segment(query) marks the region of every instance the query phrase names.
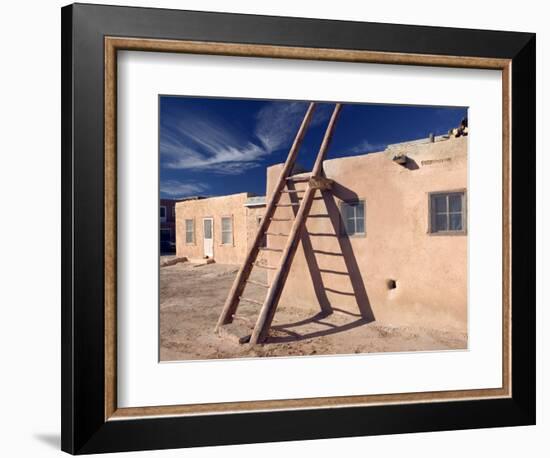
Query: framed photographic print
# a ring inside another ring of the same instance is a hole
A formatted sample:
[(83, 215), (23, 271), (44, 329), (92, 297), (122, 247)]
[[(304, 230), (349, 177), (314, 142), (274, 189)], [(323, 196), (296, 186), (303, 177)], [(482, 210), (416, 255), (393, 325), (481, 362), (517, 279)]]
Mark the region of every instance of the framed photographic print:
[(77, 4), (62, 8), (62, 238), (62, 449), (75, 454), (535, 424), (535, 34)]

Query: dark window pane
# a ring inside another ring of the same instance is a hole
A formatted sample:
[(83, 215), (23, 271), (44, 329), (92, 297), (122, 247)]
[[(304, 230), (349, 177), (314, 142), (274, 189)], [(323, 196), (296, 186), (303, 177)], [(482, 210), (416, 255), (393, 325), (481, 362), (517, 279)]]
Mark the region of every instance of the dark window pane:
[(462, 214), (460, 213), (452, 213), (454, 214), (450, 214), (450, 230), (457, 231), (461, 231), (462, 229)]
[(358, 218), (356, 221), (356, 229), (357, 233), (363, 234), (365, 233), (364, 224), (364, 219), (362, 218)]
[(452, 194), (450, 195), (449, 196), (449, 212), (461, 212), (462, 210), (462, 195), (460, 194)]
[(363, 201), (357, 201), (355, 202), (346, 202), (341, 204), (341, 209), (343, 225), (343, 229), (342, 231), (344, 234), (344, 228), (347, 235), (353, 235), (357, 233), (361, 234), (365, 233), (365, 224), (364, 220), (365, 216), (365, 205)]
[(348, 204), (342, 204), (342, 215), (344, 219), (346, 219), (353, 218), (354, 214), (353, 208)]
[(446, 196), (444, 195), (436, 195), (438, 196), (433, 196), (432, 204), (433, 206), (432, 211), (434, 211), (437, 213), (445, 213), (447, 210), (446, 200)]
[(364, 218), (364, 204), (363, 202), (359, 202), (356, 206), (356, 217), (359, 218)]
[(464, 231), (463, 216), (463, 205), (464, 193), (460, 192), (453, 192), (451, 193), (443, 193), (435, 194), (431, 196), (431, 232)]
[(356, 234), (355, 233), (355, 227), (354, 220), (352, 219), (347, 219), (345, 225), (347, 234), (350, 235)]
[(435, 220), (435, 225), (434, 230), (435, 232), (442, 231), (446, 231), (448, 230), (447, 225), (447, 215), (443, 214), (439, 214), (441, 215), (436, 215)]

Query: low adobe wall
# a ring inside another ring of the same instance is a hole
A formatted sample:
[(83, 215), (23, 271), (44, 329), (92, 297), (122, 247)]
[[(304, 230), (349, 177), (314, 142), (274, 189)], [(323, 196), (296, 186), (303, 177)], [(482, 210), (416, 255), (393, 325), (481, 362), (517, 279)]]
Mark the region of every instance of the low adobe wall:
[[(444, 328), (467, 331), (467, 235), (432, 235), (428, 233), (429, 203), (428, 192), (463, 190), (467, 184), (467, 138), (461, 137), (427, 144), (405, 145), (384, 152), (325, 161), (324, 168), (327, 177), (335, 180), (333, 192), (322, 194), (318, 191), (306, 225), (307, 229), (295, 257), (280, 304), (315, 310), (328, 306), (391, 324)], [(340, 201), (365, 199), (366, 236), (349, 237), (340, 235)], [(270, 197), (282, 164), (268, 168), (267, 196)], [(405, 167), (395, 163), (391, 157), (404, 151), (410, 159)], [(269, 236), (268, 247), (283, 247), (285, 238)], [(272, 231), (289, 233), (290, 223), (278, 222)], [(277, 264), (279, 253), (270, 254), (270, 264)], [(279, 215), (291, 215), (291, 209), (279, 209)], [(388, 280), (396, 280), (396, 289), (388, 289)], [(297, 188), (305, 186), (296, 183)]]
[[(213, 217), (213, 257), (216, 262), (226, 264), (240, 264), (245, 257), (247, 246), (247, 210), (244, 205), (248, 196), (247, 192), (239, 194), (186, 201), (176, 203), (176, 251), (178, 257), (202, 258), (204, 254), (203, 249), (204, 234), (203, 227), (203, 218)], [(231, 216), (233, 220), (233, 243), (229, 245), (222, 244), (221, 225), (221, 217)], [(195, 228), (194, 243), (189, 244), (185, 242), (185, 219), (193, 219)]]

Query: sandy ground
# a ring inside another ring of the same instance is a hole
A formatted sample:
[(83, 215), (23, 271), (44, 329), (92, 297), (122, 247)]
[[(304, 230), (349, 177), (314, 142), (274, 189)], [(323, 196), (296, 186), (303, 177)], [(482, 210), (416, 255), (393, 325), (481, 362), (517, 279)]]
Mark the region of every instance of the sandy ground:
[[(160, 321), (161, 357), (163, 361), (244, 357), (313, 355), (457, 349), (466, 348), (466, 334), (421, 328), (387, 326), (379, 322), (366, 323), (359, 315), (337, 310), (327, 316), (320, 316), (319, 310), (304, 310), (281, 306), (277, 310), (268, 341), (264, 344), (252, 347), (214, 334), (214, 328), (238, 268), (236, 266), (213, 264), (198, 266), (186, 262), (160, 268)], [(251, 322), (256, 319), (259, 306), (243, 303), (239, 306), (238, 315)], [(262, 301), (265, 296), (265, 288), (250, 285), (245, 292), (246, 297)], [(254, 268), (252, 279), (265, 282), (265, 272)]]

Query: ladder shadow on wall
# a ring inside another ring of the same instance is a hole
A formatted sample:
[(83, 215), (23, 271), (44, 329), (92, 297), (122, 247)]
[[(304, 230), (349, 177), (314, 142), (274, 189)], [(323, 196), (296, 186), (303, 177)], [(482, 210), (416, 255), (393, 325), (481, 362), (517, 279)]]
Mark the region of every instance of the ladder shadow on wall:
[[(343, 332), (373, 322), (375, 318), (352, 245), (348, 235), (341, 233), (342, 222), (340, 212), (335, 197), (344, 201), (351, 201), (358, 198), (357, 194), (348, 188), (334, 182), (331, 191), (321, 191), (321, 198), (324, 202), (326, 210), (324, 217), (328, 217), (332, 227), (333, 233), (312, 233), (307, 230), (307, 222), (301, 236), (301, 242), (316, 296), (321, 310), (312, 317), (297, 322), (275, 325), (271, 327), (288, 335), (282, 337), (269, 337), (269, 343), (287, 342), (312, 338)], [(323, 271), (330, 274), (330, 270), (321, 268), (315, 253), (337, 255), (343, 259), (346, 272), (332, 271), (336, 273), (346, 275), (352, 288), (352, 292), (326, 287), (322, 275)], [(318, 235), (335, 237), (338, 242), (339, 253), (328, 252), (314, 248), (311, 238)], [(333, 305), (337, 300), (329, 301), (327, 290), (337, 296), (354, 296), (357, 306), (357, 313), (350, 312)], [(340, 326), (321, 321), (335, 311), (359, 318)], [(315, 323), (326, 326), (328, 329), (301, 334), (290, 329), (288, 329)], [(291, 195), (291, 201), (298, 201), (295, 195)]]

